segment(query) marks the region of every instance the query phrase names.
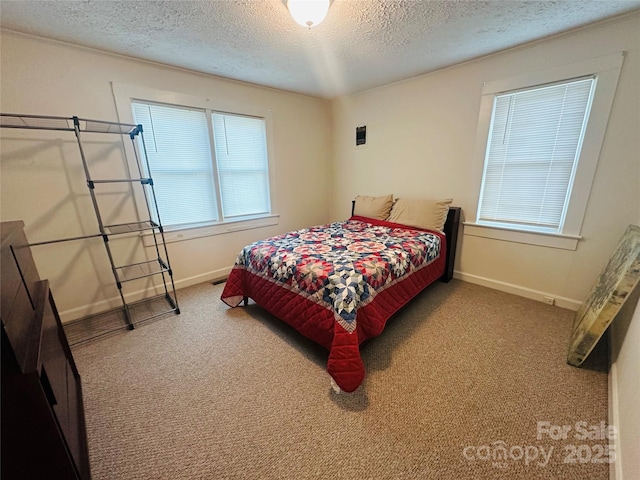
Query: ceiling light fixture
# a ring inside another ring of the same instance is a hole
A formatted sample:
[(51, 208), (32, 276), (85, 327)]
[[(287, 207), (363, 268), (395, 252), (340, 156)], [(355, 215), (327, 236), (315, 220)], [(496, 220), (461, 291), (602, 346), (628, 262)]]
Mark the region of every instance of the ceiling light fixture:
[(287, 0), (287, 7), (293, 19), (299, 24), (309, 28), (314, 27), (321, 23), (326, 17), (330, 4), (330, 0)]

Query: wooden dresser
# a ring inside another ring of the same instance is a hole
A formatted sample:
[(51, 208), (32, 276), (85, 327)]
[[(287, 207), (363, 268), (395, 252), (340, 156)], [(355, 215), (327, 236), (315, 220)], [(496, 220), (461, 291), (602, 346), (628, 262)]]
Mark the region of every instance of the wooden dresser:
[(80, 378), (46, 280), (40, 279), (23, 230), (23, 222), (2, 222), (0, 226), (1, 241), (0, 278), (1, 297), (0, 302), (2, 330), (1, 359), (1, 472), (3, 480), (22, 479), (65, 480), (90, 478), (86, 431)]

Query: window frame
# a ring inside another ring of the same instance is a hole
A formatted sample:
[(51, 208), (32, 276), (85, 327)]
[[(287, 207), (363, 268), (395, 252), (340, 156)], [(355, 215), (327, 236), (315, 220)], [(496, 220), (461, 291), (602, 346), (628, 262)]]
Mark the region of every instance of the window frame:
[[(271, 198), (270, 181), (267, 181), (267, 212), (262, 212), (250, 214), (238, 215), (231, 215), (225, 216), (225, 205), (222, 188), (223, 181), (221, 177), (224, 173), (224, 168), (221, 168), (221, 162), (218, 161), (218, 151), (213, 139), (212, 154), (215, 158), (215, 165), (214, 180), (219, 187), (217, 191), (219, 206), (219, 213), (225, 222), (240, 221), (249, 218), (256, 218), (271, 214)], [(217, 110), (207, 110), (207, 121), (210, 122), (210, 132), (214, 140), (215, 134), (214, 115), (220, 115), (230, 117), (239, 117), (264, 120), (264, 134), (266, 143), (266, 118), (253, 116), (236, 113), (216, 111)], [(269, 157), (269, 153), (267, 149), (267, 179), (270, 172)], [(244, 173), (254, 172), (258, 172), (263, 174), (263, 170), (249, 169), (244, 169)]]
[[(269, 213), (239, 217), (225, 220), (223, 216), (215, 151), (212, 138), (209, 140), (212, 156), (216, 203), (215, 207), (219, 216), (218, 221), (170, 226), (164, 226), (165, 242), (179, 241), (275, 225), (279, 224), (279, 214), (274, 213), (275, 197), (275, 168), (272, 125), (273, 125), (273, 110), (227, 98), (214, 99), (138, 86), (122, 84), (111, 82), (111, 86), (119, 122), (135, 124), (131, 105), (134, 101), (204, 110), (210, 132), (212, 135), (212, 113), (230, 114), (264, 119), (268, 161)], [(142, 234), (145, 244), (151, 245), (152, 241), (147, 234)], [(130, 170), (134, 160), (128, 155)]]
[[(471, 220), (464, 223), (466, 235), (476, 236), (519, 243), (523, 243), (562, 249), (575, 250), (581, 238), (581, 230), (594, 177), (611, 110), (624, 57), (624, 51), (589, 60), (499, 80), (483, 83), (473, 161), (471, 185), (471, 198), (473, 202), (470, 206), (468, 216)], [(556, 233), (485, 223), (479, 223), (477, 219), (487, 150), (495, 97), (501, 94), (575, 79), (592, 75), (596, 82), (590, 113), (585, 130), (582, 146), (575, 170), (574, 182), (569, 188), (570, 193), (566, 210), (564, 224), (561, 231)]]

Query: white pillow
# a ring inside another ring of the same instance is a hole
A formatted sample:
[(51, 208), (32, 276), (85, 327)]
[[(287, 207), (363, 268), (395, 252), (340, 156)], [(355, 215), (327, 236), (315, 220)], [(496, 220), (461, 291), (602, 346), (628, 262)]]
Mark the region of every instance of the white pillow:
[(394, 204), (389, 217), (387, 221), (414, 227), (436, 231), (443, 233), (443, 228), (446, 221), (449, 207), (453, 200), (450, 198), (438, 200), (426, 199), (416, 199), (400, 198)]
[(384, 196), (362, 196), (360, 195), (356, 196), (355, 201), (354, 215), (356, 215), (379, 220), (386, 220), (390, 213), (393, 203), (393, 195), (391, 194)]

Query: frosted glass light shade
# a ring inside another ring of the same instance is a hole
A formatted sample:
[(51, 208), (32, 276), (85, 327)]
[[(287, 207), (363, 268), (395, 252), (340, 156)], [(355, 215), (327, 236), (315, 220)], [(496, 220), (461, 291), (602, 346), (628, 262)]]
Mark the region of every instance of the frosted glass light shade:
[(300, 25), (310, 28), (318, 25), (325, 19), (330, 5), (330, 0), (287, 0), (287, 6), (293, 19)]

